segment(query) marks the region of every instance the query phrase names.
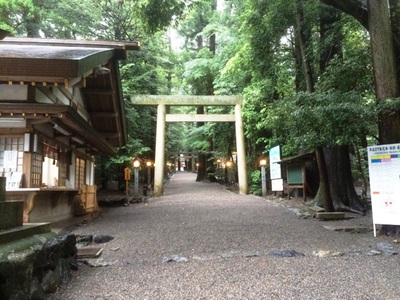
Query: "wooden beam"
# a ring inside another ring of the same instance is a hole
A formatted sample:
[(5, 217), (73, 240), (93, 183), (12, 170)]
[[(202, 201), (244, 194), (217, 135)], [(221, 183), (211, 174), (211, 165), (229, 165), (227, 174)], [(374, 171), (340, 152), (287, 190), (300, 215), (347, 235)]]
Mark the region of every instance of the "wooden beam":
[(91, 112), (88, 112), (91, 118), (92, 117), (97, 117), (114, 118), (118, 118), (119, 116), (119, 114), (115, 112), (95, 112), (89, 111)]
[(80, 76), (72, 79), (64, 79), (64, 87), (67, 89), (71, 87), (77, 86), (80, 87), (84, 87), (86, 86), (86, 82), (84, 78)]
[(57, 104), (63, 104), (62, 101), (47, 88), (43, 87), (37, 87), (38, 90), (54, 103)]
[(227, 114), (167, 114), (166, 117), (166, 122), (235, 122), (235, 115)]
[(25, 76), (9, 75), (5, 75), (1, 74), (0, 77), (0, 82), (2, 83), (9, 84), (9, 83), (22, 85), (24, 84), (31, 85), (32, 82), (36, 83), (34, 84), (39, 84), (43, 86), (43, 83), (46, 83), (46, 86), (58, 85), (64, 82), (64, 78), (58, 77), (35, 76)]
[(92, 88), (86, 88), (81, 91), (85, 94), (95, 94), (108, 95), (112, 95), (116, 92), (114, 90), (110, 89)]
[(116, 138), (120, 138), (121, 136), (121, 134), (117, 133), (100, 132), (99, 132), (101, 135), (107, 139)]

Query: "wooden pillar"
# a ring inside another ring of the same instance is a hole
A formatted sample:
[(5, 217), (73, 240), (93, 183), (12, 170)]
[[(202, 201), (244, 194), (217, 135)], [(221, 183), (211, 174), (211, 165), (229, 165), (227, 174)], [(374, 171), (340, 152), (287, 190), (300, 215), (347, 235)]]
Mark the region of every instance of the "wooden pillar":
[(246, 161), (246, 157), (244, 137), (244, 133), (241, 106), (240, 104), (235, 104), (235, 127), (236, 137), (237, 159), (238, 174), (239, 192), (242, 194), (248, 194), (247, 166)]
[(155, 161), (154, 188), (154, 196), (161, 196), (163, 193), (164, 184), (165, 160), (165, 145), (166, 123), (165, 125), (166, 119), (166, 104), (159, 104), (157, 110), (157, 123), (156, 134)]

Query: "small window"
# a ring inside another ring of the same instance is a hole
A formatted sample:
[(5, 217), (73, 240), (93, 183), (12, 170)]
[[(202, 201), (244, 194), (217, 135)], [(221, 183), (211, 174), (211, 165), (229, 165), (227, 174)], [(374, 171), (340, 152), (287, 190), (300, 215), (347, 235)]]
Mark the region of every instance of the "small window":
[(23, 172), (23, 144), (24, 142), (23, 137), (0, 137), (0, 165), (2, 168), (3, 176), (5, 172)]

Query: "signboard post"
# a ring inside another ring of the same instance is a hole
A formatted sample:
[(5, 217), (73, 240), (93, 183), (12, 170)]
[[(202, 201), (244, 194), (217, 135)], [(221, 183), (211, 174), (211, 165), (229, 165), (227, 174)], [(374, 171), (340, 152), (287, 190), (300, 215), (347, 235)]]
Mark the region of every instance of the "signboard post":
[(125, 187), (126, 198), (128, 202), (129, 196), (129, 182), (131, 178), (131, 173), (130, 168), (126, 167), (124, 170)]
[(283, 191), (283, 180), (281, 174), (281, 166), (278, 162), (281, 160), (280, 155), (280, 146), (276, 146), (276, 147), (271, 148), (269, 152), (270, 164), (270, 174), (272, 191), (276, 192), (277, 191)]
[(374, 232), (374, 236), (376, 236), (376, 224), (387, 225), (400, 225), (400, 144), (387, 144), (387, 145), (368, 146), (368, 160), (370, 180), (371, 201)]

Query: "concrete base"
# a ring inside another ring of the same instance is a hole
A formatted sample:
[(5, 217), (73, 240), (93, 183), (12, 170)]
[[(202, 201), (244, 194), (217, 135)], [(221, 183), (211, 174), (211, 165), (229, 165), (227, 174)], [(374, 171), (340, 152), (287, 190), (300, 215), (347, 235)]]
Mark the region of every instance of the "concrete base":
[(0, 230), (3, 230), (18, 226), (22, 226), (23, 220), (23, 212), (24, 202), (22, 201), (9, 201), (5, 202), (0, 202)]
[(20, 189), (10, 190), (6, 192), (6, 198), (7, 202), (13, 200), (23, 200), (24, 204), (23, 211), (23, 223), (29, 223), (54, 222), (69, 218), (74, 215), (75, 202), (81, 202), (79, 190), (75, 189), (58, 189), (54, 188), (42, 189), (35, 189), (24, 188)]
[(6, 230), (0, 231), (0, 244), (8, 243), (17, 240), (26, 238), (35, 235), (50, 232), (51, 228), (50, 223), (26, 223), (22, 225), (12, 228)]

